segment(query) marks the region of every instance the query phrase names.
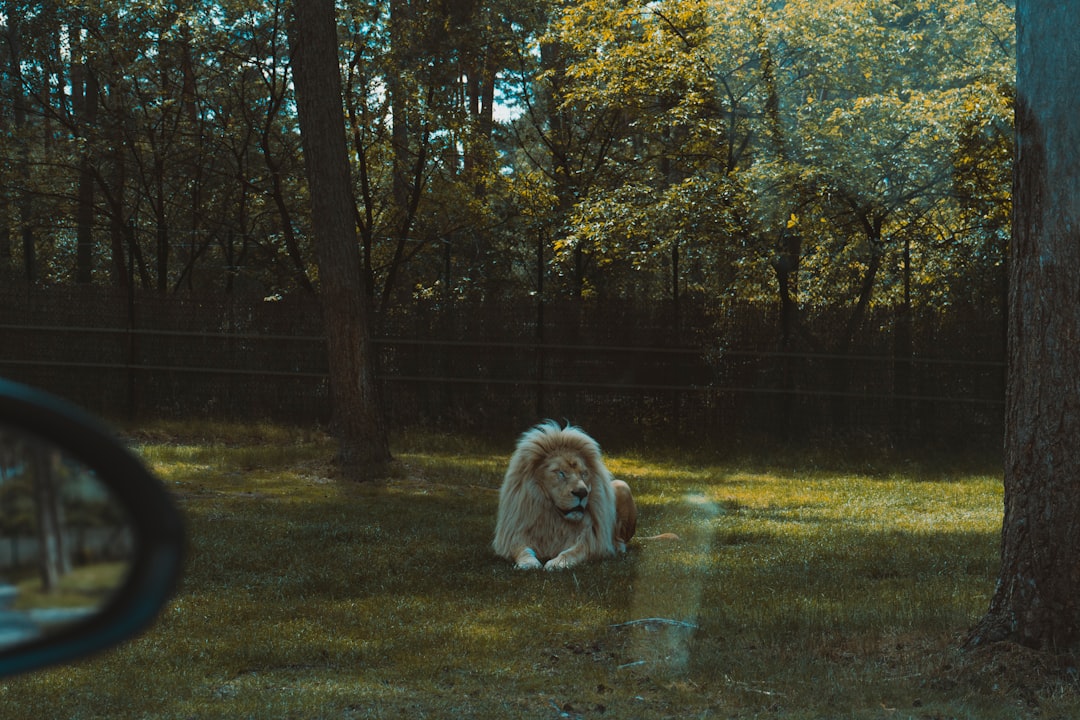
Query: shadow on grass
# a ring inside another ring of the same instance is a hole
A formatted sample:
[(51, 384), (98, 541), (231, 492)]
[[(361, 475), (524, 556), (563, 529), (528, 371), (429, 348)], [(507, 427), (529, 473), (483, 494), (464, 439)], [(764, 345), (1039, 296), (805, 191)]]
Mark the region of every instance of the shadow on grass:
[[(950, 668), (961, 667), (955, 640), (986, 607), (995, 574), (1001, 496), (992, 476), (958, 476), (945, 484), (904, 475), (903, 468), (871, 475), (826, 472), (819, 467), (656, 461), (639, 454), (611, 458), (614, 472), (632, 482), (641, 509), (640, 535), (675, 532), (679, 542), (635, 540), (628, 555), (556, 573), (517, 571), (490, 550), (504, 455), (442, 437), (437, 444), (399, 449), (400, 470), (381, 485), (352, 485), (330, 479), (325, 448), (301, 447), (290, 459), (277, 450), (260, 458), (253, 447), (215, 454), (194, 448), (155, 455), (189, 519), (191, 549), (186, 576), (176, 600), (152, 632), (101, 662), (13, 683), (5, 692), (6, 707), (32, 709), (37, 716), (106, 716), (199, 717), (698, 717), (702, 716), (881, 717), (884, 707), (918, 717), (1018, 717), (1012, 691), (988, 692), (993, 683), (955, 680)], [(1047, 716), (1077, 708), (1076, 695), (1057, 687), (1037, 691), (1035, 709)]]
[[(645, 484), (641, 505), (644, 528), (680, 534), (680, 542), (639, 541), (627, 556), (561, 573), (519, 572), (489, 551), (497, 498), (493, 488), (423, 482), (408, 478), (379, 487), (330, 484), (289, 497), (264, 495), (202, 496), (185, 501), (195, 536), (186, 586), (234, 598), (233, 609), (249, 604), (324, 631), (323, 638), (350, 627), (354, 638), (350, 662), (390, 661), (411, 673), (436, 673), (456, 657), (491, 672), (504, 663), (515, 665), (523, 645), (594, 642), (610, 625), (638, 618), (662, 617), (736, 636), (810, 646), (823, 634), (845, 627), (850, 633), (915, 632), (927, 624), (937, 632), (960, 629), (985, 600), (993, 570), (994, 532), (911, 531), (815, 514), (797, 517), (780, 507), (755, 508), (751, 499), (714, 502), (701, 490), (659, 493)], [(687, 655), (681, 665), (710, 672), (711, 660)], [(323, 653), (325, 642), (316, 642), (311, 654)]]

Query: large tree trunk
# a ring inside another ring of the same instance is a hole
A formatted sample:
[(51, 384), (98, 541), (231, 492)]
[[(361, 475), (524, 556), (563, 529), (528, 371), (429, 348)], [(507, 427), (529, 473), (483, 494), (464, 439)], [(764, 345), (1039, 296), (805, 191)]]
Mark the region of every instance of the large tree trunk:
[(1074, 90), (1080, 85), (1080, 0), (1020, 0), (1017, 9), (1018, 62), (1016, 119), (1017, 141), (1009, 302), (1010, 311), (1005, 450), (1005, 492), (1000, 577), (987, 614), (970, 637), (972, 645), (1004, 640), (1060, 653), (1077, 647), (1080, 636), (1080, 349), (1080, 98)]
[(334, 0), (297, 0), (294, 4), (294, 20), (289, 35), (303, 151), (306, 164), (312, 208), (312, 225), (317, 253), (320, 287), (328, 349), (330, 381), (335, 431), (339, 440), (339, 461), (345, 476), (361, 480), (379, 476), (390, 459), (387, 437), (377, 393), (367, 296), (363, 283), (347, 152), (337, 48)]

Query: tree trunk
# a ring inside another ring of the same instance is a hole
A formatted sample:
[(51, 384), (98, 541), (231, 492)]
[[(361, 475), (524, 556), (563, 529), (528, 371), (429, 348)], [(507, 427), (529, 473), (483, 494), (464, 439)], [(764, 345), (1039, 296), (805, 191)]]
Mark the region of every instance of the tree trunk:
[[(103, 102), (107, 108), (111, 105), (122, 110), (115, 113), (105, 113), (100, 129), (108, 145), (106, 168), (109, 168), (100, 186), (109, 218), (109, 252), (110, 284), (119, 287), (126, 287), (128, 282), (127, 233), (128, 218), (125, 209), (127, 194), (127, 156), (129, 144), (123, 121), (117, 116), (123, 114), (125, 90), (123, 69), (118, 59), (111, 58), (106, 61), (105, 69), (106, 85), (101, 89)], [(119, 32), (116, 18), (107, 18), (105, 22), (105, 33), (115, 34)]]
[(0, 282), (7, 282), (14, 276), (14, 268), (10, 227), (11, 222), (10, 213), (10, 205), (6, 189), (0, 191)]
[(31, 190), (30, 153), (27, 139), (24, 134), (26, 124), (27, 102), (22, 84), (21, 64), (22, 60), (20, 35), (22, 31), (18, 24), (22, 11), (15, 2), (6, 2), (5, 7), (7, 18), (8, 65), (9, 81), (14, 90), (12, 127), (17, 138), (16, 169), (18, 199), (17, 203), (20, 219), (24, 273), (27, 281), (33, 283), (37, 278), (37, 265), (34, 228), (35, 212)]
[(56, 471), (60, 458), (56, 450), (41, 443), (33, 443), (30, 451), (34, 473), (34, 483), (33, 490), (35, 499), (37, 536), (39, 547), (38, 561), (43, 590), (48, 593), (56, 590), (60, 579), (71, 570), (66, 544), (66, 532), (61, 493)]
[(1074, 92), (1080, 81), (1080, 0), (1019, 0), (1017, 8), (1017, 133), (1009, 303), (1010, 311), (1005, 443), (1004, 508), (1000, 577), (988, 611), (968, 640), (973, 645), (1005, 640), (1048, 651), (1064, 652), (1077, 647), (1080, 635), (1080, 421), (1080, 233), (1080, 97)]
[(286, 196), (281, 170), (281, 164), (274, 158), (271, 146), (272, 119), (268, 112), (268, 119), (261, 129), (259, 142), (266, 165), (270, 172), (271, 188), (271, 196), (279, 216), (281, 229), (287, 253), (293, 265), (293, 276), (297, 284), (307, 292), (314, 293), (314, 288), (307, 274), (305, 263), (295, 231), (292, 215)]
[[(12, 191), (10, 183), (6, 183), (0, 190), (0, 282), (6, 282), (13, 278), (15, 269), (12, 248), (11, 228), (13, 223), (11, 203)], [(0, 67), (0, 92), (5, 96), (11, 96), (18, 79), (11, 76), (9, 67), (4, 62)], [(6, 114), (0, 114), (0, 137), (10, 137), (12, 129)]]
[[(93, 235), (95, 211), (95, 175), (89, 150), (83, 150), (79, 162), (76, 221), (77, 230), (75, 279), (77, 283), (86, 284), (92, 282), (94, 259), (94, 240)], [(98, 83), (93, 67), (84, 59), (75, 63), (72, 68), (72, 90), (73, 102), (80, 135), (85, 138), (89, 136), (97, 122), (98, 104)]]
[(301, 136), (312, 206), (312, 227), (316, 246), (321, 295), (328, 346), (330, 384), (335, 430), (339, 440), (339, 462), (346, 477), (371, 480), (383, 472), (390, 459), (387, 437), (376, 386), (367, 294), (364, 290), (347, 153), (333, 0), (298, 0), (293, 3), (294, 19), (289, 35)]

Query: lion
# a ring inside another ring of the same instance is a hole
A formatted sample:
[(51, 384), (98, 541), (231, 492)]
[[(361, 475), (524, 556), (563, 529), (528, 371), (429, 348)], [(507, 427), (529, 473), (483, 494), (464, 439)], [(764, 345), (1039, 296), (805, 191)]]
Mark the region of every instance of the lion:
[(492, 546), (497, 554), (513, 561), (516, 568), (556, 570), (570, 568), (588, 559), (608, 557), (624, 552), (636, 529), (637, 511), (629, 486), (621, 480), (613, 479), (603, 461), (598, 443), (579, 428), (568, 424), (564, 428), (554, 421), (547, 421), (528, 430), (520, 437), (501, 486), (495, 535)]

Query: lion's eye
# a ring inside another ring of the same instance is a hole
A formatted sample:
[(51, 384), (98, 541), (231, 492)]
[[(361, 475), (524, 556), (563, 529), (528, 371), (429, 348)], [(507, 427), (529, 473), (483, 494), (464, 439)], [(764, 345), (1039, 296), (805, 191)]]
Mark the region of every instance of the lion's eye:
[(557, 471), (557, 473), (560, 480), (565, 480), (567, 476), (565, 472), (561, 470)]

